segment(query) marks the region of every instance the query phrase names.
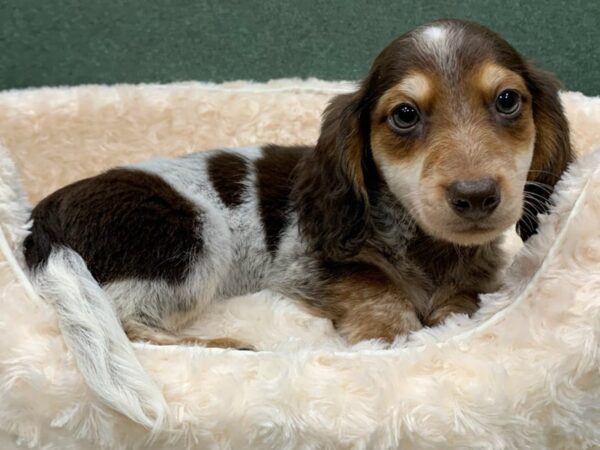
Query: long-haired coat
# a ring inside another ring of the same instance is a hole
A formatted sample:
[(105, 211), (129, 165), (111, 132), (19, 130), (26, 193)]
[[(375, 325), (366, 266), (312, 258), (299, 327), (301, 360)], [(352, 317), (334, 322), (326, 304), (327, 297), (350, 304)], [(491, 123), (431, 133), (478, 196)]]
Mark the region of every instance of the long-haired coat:
[(399, 37), (383, 50), (356, 92), (335, 97), (324, 114), (320, 136), (315, 148), (269, 146), (198, 153), (175, 159), (158, 159), (112, 170), (64, 187), (41, 201), (33, 211), (31, 233), (24, 242), (24, 257), (40, 290), (57, 308), (66, 340), (90, 386), (109, 404), (146, 425), (158, 419), (163, 406), (160, 393), (139, 367), (126, 337), (164, 344), (195, 342), (211, 346), (249, 348), (248, 344), (225, 338), (204, 340), (178, 334), (179, 330), (217, 300), (270, 287), (297, 299), (316, 314), (329, 318), (350, 343), (375, 337), (391, 342), (396, 336), (439, 323), (452, 313), (472, 313), (477, 307), (477, 295), (495, 289), (502, 256), (497, 244), (503, 231), (515, 224), (524, 240), (536, 231), (536, 213), (545, 211), (552, 188), (572, 157), (567, 126), (553, 78), (529, 64), (503, 38), (474, 23), (443, 19)]

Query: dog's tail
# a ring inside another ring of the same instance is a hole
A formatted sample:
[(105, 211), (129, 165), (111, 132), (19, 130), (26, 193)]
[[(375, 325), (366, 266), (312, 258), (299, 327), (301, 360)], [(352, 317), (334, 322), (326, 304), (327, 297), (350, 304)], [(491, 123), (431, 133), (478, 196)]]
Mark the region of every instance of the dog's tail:
[(73, 354), (80, 371), (88, 385), (98, 396), (106, 404), (144, 426), (155, 431), (167, 427), (168, 407), (160, 390), (138, 362), (130, 342), (123, 329), (112, 302), (106, 293), (92, 276), (81, 256), (70, 248), (53, 246), (45, 262), (32, 269), (33, 280), (40, 294), (55, 307), (60, 319), (60, 325), (66, 344)]

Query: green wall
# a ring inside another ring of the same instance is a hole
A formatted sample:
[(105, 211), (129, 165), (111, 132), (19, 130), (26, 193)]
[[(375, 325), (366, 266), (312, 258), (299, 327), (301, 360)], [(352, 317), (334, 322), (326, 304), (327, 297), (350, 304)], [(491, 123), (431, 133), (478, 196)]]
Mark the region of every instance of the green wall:
[(214, 1), (190, 0), (161, 1), (145, 0), (0, 0), (0, 89), (48, 85), (73, 85), (85, 83), (164, 82), (183, 80), (218, 81), (240, 79), (265, 80), (282, 77), (317, 77), (325, 79), (357, 79), (364, 75), (372, 58), (391, 38), (427, 21), (442, 17), (459, 17), (480, 21), (504, 35), (516, 48), (558, 75), (567, 89), (582, 91), (589, 95), (600, 95), (600, 0), (504, 1), (375, 1), (272, 0), (254, 1), (228, 0)]

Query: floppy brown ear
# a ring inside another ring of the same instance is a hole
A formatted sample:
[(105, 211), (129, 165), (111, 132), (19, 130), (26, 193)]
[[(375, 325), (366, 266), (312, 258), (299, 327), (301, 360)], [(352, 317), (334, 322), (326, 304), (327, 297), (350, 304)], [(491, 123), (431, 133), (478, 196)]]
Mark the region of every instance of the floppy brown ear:
[(344, 94), (334, 98), (325, 111), (322, 123), (320, 135), (314, 151), (306, 155), (295, 174), (294, 199), (298, 217), (300, 233), (312, 250), (322, 252), (328, 259), (339, 260), (355, 255), (368, 237), (369, 229), (369, 201), (365, 178), (365, 131), (361, 125), (361, 107), (359, 94)]
[(536, 129), (536, 136), (533, 159), (525, 188), (525, 203), (523, 216), (517, 224), (517, 231), (524, 241), (537, 232), (538, 223), (537, 214), (547, 212), (549, 205), (549, 198), (553, 191), (554, 186), (568, 165), (573, 159), (573, 154), (570, 142), (569, 129), (559, 96), (559, 84), (553, 75), (527, 64), (524, 76), (532, 96), (533, 115)]

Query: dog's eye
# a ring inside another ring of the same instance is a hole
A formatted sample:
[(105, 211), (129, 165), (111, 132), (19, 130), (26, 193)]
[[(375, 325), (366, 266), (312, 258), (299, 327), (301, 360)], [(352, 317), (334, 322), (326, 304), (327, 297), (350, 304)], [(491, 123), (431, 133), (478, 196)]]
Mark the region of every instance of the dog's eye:
[(501, 114), (508, 117), (512, 117), (516, 116), (520, 109), (521, 103), (521, 97), (516, 91), (508, 89), (503, 91), (497, 96), (495, 104), (497, 111)]
[(416, 126), (419, 121), (419, 113), (415, 107), (407, 103), (403, 103), (396, 107), (392, 112), (389, 118), (390, 124), (396, 129), (401, 132), (405, 132), (409, 131)]

